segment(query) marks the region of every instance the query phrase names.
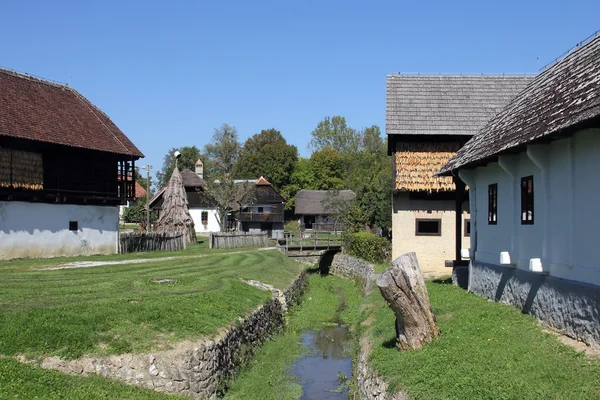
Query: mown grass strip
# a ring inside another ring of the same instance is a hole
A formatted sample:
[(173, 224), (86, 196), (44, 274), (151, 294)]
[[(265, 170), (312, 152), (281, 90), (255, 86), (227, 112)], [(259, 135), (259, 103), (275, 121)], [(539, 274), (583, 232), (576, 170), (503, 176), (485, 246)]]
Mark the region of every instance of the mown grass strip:
[[(107, 355), (160, 349), (172, 342), (212, 335), (267, 300), (271, 294), (242, 283), (240, 279), (252, 279), (262, 281), (282, 289), (288, 286), (299, 273), (299, 265), (276, 251), (254, 251), (230, 255), (219, 253), (209, 257), (150, 262), (146, 263), (49, 271), (39, 271), (25, 266), (25, 260), (18, 261), (23, 268), (0, 268), (0, 284), (3, 289), (0, 293), (0, 353), (8, 356), (23, 354), (29, 357), (56, 355), (66, 358), (76, 358), (84, 354)], [(157, 284), (152, 282), (158, 279), (176, 279), (176, 284)], [(39, 260), (32, 260), (34, 266)]]
[(394, 347), (394, 315), (375, 288), (368, 299), (368, 307), (361, 317), (371, 325), (366, 328), (374, 344), (370, 359), (371, 365), (389, 382), (391, 391), (404, 389), (413, 399), (600, 399), (600, 360), (587, 357), (558, 342), (555, 337), (542, 331), (535, 319), (509, 306), (491, 302), (453, 286), (446, 281), (428, 282), (427, 284), (432, 305), (441, 329), (441, 336), (438, 340), (418, 351), (398, 352)]

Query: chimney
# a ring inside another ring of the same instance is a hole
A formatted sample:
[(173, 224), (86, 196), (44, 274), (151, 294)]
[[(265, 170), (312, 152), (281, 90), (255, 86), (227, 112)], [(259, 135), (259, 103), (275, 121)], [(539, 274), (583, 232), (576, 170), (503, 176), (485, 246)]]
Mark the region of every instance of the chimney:
[(195, 172), (202, 180), (203, 178), (203, 164), (201, 160), (199, 159), (198, 159), (195, 164)]

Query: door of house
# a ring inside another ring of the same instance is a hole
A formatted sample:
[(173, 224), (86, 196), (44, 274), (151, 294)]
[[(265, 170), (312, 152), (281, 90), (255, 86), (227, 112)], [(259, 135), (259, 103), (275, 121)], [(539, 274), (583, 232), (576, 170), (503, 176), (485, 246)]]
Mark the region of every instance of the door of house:
[(304, 216), (304, 221), (305, 229), (312, 229), (315, 222), (315, 216), (313, 215), (307, 215), (309, 216)]

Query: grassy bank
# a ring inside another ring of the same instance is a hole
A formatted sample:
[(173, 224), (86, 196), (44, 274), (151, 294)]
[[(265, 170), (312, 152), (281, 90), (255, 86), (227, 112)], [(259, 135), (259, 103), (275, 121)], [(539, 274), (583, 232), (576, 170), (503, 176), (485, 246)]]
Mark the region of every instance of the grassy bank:
[(364, 333), (370, 335), (373, 345), (370, 363), (388, 383), (393, 391), (403, 389), (414, 399), (600, 399), (600, 360), (587, 358), (557, 341), (556, 337), (543, 332), (534, 319), (509, 306), (491, 302), (453, 286), (446, 281), (431, 282), (427, 283), (432, 305), (442, 332), (438, 340), (419, 351), (399, 352), (394, 348), (394, 316), (376, 289), (368, 298), (368, 306), (362, 317), (369, 325)]
[(309, 330), (316, 330), (327, 324), (340, 320), (352, 326), (358, 321), (360, 304), (362, 299), (360, 292), (360, 285), (354, 281), (331, 277), (322, 277), (316, 273), (309, 277), (309, 288), (303, 297), (302, 303), (291, 310), (287, 327), (284, 332), (265, 344), (245, 368), (231, 384), (225, 398), (232, 399), (298, 399), (301, 394), (301, 387), (289, 373), (289, 369), (292, 364), (302, 353), (303, 347), (299, 340), (302, 332)]
[[(85, 354), (99, 355), (144, 352), (164, 348), (173, 342), (215, 334), (219, 328), (228, 325), (269, 298), (270, 294), (240, 282), (240, 278), (260, 280), (280, 288), (286, 288), (299, 273), (299, 265), (276, 251), (246, 250), (242, 253), (225, 255), (223, 251), (210, 252), (203, 246), (192, 246), (184, 254), (190, 256), (203, 254), (207, 257), (151, 261), (144, 263), (55, 270), (38, 270), (41, 265), (65, 263), (65, 259), (41, 260), (20, 260), (0, 263), (0, 354), (7, 356), (23, 354), (29, 357), (56, 355), (65, 358), (75, 358)], [(95, 261), (140, 258), (136, 257), (116, 256), (87, 258)], [(176, 284), (157, 284), (152, 281), (162, 279), (175, 279)], [(147, 253), (145, 257), (158, 257), (161, 253)], [(180, 253), (162, 253), (171, 257)]]
[(84, 377), (67, 375), (59, 372), (44, 370), (38, 367), (23, 364), (13, 359), (0, 358), (0, 399), (22, 399), (27, 400), (31, 399), (76, 400), (103, 399), (138, 400), (167, 400), (182, 399), (182, 397), (163, 394), (149, 390), (126, 385), (116, 381), (112, 381), (98, 376)]

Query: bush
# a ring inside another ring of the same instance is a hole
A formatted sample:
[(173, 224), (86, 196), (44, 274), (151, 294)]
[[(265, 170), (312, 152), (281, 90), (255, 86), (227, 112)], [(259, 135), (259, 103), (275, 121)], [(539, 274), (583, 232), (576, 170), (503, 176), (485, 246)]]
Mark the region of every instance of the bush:
[(298, 220), (291, 220), (293, 221), (288, 221), (284, 226), (284, 231), (287, 232), (299, 232), (299, 225)]
[(344, 248), (346, 253), (350, 255), (367, 261), (371, 263), (380, 263), (389, 262), (391, 244), (389, 240), (374, 234), (367, 232), (361, 232), (357, 233), (348, 233), (344, 234)]

